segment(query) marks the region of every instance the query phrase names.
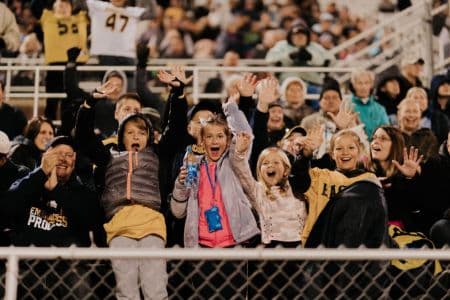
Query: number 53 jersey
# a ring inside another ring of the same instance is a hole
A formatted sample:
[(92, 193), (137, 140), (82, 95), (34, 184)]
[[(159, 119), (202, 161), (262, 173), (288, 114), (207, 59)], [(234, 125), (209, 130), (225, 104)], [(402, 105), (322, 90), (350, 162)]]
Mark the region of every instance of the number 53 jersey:
[(45, 60), (46, 64), (55, 63), (60, 63), (67, 62), (67, 50), (73, 47), (77, 47), (83, 50), (76, 61), (80, 62), (85, 62), (89, 59), (87, 48), (87, 26), (88, 22), (86, 12), (82, 11), (75, 15), (65, 18), (57, 18), (52, 11), (44, 9), (40, 20), (44, 36)]
[(120, 56), (132, 58), (136, 58), (135, 50), (135, 46), (137, 38), (137, 28), (140, 16), (145, 12), (145, 8), (135, 7), (117, 7), (108, 2), (104, 2), (96, 0), (86, 0), (88, 6), (91, 23), (91, 54), (96, 55), (103, 55)]

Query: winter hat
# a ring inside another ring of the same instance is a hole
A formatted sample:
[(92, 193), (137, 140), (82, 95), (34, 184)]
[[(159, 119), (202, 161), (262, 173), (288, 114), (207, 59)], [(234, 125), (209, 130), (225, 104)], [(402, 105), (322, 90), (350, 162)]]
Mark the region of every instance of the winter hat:
[(4, 154), (4, 155), (8, 154), (11, 147), (11, 143), (7, 135), (2, 131), (0, 131), (0, 154)]
[(144, 107), (141, 109), (141, 113), (149, 118), (151, 123), (156, 131), (161, 132), (162, 132), (161, 124), (161, 117), (159, 112), (155, 108), (149, 107)]
[(286, 101), (286, 92), (289, 85), (294, 82), (298, 82), (302, 87), (303, 92), (303, 96), (304, 98), (306, 97), (307, 87), (306, 83), (301, 79), (299, 77), (291, 76), (292, 77), (287, 77), (282, 83), (282, 84), (279, 89), (279, 94), (280, 92), (281, 97), (280, 97), (282, 101)]
[(203, 100), (199, 102), (199, 103), (192, 107), (188, 113), (188, 121), (189, 121), (194, 117), (197, 112), (205, 110), (205, 111), (209, 111), (215, 114), (223, 114), (222, 108), (220, 103), (216, 101), (210, 100)]
[(67, 145), (71, 147), (75, 152), (77, 148), (75, 142), (71, 137), (67, 136), (58, 136), (54, 138), (47, 144), (46, 149), (47, 150), (51, 148), (55, 147), (59, 145)]
[(307, 134), (306, 130), (302, 127), (301, 128), (300, 124), (289, 129), (285, 134), (282, 139), (283, 140), (287, 139), (288, 138), (294, 133), (299, 133), (303, 136), (306, 136)]
[(333, 90), (337, 92), (338, 93), (341, 100), (343, 99), (342, 96), (339, 84), (334, 78), (330, 77), (326, 77), (323, 84), (322, 91), (321, 91), (319, 100), (321, 100), (325, 92), (329, 90)]
[(309, 44), (310, 40), (311, 33), (310, 30), (306, 24), (302, 21), (294, 21), (293, 25), (292, 26), (288, 32), (287, 36), (287, 40), (289, 44), (293, 45), (292, 40), (292, 35), (296, 34), (301, 33), (307, 36), (307, 44)]

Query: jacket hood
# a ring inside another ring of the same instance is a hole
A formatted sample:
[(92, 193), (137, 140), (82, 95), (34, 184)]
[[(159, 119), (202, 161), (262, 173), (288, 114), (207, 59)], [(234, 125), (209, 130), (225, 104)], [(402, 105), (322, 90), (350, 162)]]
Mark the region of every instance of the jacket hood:
[(439, 87), (445, 83), (450, 83), (450, 76), (440, 74), (442, 75), (437, 75), (432, 78), (430, 88), (430, 102), (433, 108), (436, 108), (437, 106), (438, 91)]
[(285, 102), (286, 102), (286, 93), (287, 89), (290, 84), (295, 82), (299, 83), (302, 87), (303, 91), (303, 95), (304, 99), (306, 97), (307, 87), (306, 83), (301, 79), (297, 77), (293, 76), (291, 77), (287, 77), (282, 83), (279, 89), (280, 94), (281, 96), (281, 100)]
[(376, 95), (378, 95), (380, 93), (385, 93), (381, 91), (381, 89), (388, 81), (393, 80), (397, 80), (398, 83), (401, 84), (402, 80), (401, 74), (395, 70), (395, 71), (388, 70), (390, 71), (381, 73), (375, 81), (375, 85)]
[(104, 84), (111, 75), (116, 75), (117, 77), (121, 77), (123, 81), (123, 85), (122, 89), (121, 94), (123, 94), (127, 92), (127, 87), (128, 85), (126, 73), (120, 70), (108, 70), (110, 71), (106, 71), (104, 75), (102, 80), (102, 84)]
[(132, 120), (141, 119), (145, 122), (149, 130), (148, 129), (148, 133), (149, 139), (148, 140), (147, 147), (150, 147), (153, 143), (153, 127), (150, 120), (144, 115), (140, 113), (136, 113), (138, 114), (131, 114), (129, 115), (120, 123), (118, 131), (118, 150), (121, 151), (126, 151), (125, 147), (123, 143), (123, 139), (124, 131), (126, 123)]

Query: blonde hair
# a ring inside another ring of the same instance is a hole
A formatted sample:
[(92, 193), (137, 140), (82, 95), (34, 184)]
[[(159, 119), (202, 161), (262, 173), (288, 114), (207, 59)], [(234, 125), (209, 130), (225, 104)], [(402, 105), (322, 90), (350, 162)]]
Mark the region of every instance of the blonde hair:
[(330, 141), (329, 153), (331, 157), (333, 157), (332, 153), (333, 153), (337, 139), (342, 138), (340, 137), (348, 136), (353, 138), (359, 150), (360, 155), (359, 159), (363, 158), (366, 154), (365, 148), (363, 143), (361, 139), (357, 133), (350, 129), (346, 129), (340, 131), (333, 135)]
[(272, 196), (271, 192), (269, 188), (262, 177), (261, 170), (263, 160), (267, 157), (272, 154), (278, 154), (281, 159), (285, 170), (285, 174), (282, 179), (278, 184), (281, 189), (281, 193), (284, 194), (289, 190), (289, 184), (288, 179), (291, 169), (291, 164), (288, 157), (285, 152), (281, 149), (277, 147), (270, 147), (263, 150), (260, 154), (258, 158), (256, 172), (258, 182), (262, 183), (264, 186), (266, 191), (266, 195), (270, 197)]
[(419, 108), (419, 112), (420, 110), (421, 112), (419, 103), (415, 100), (411, 98), (404, 98), (397, 106), (398, 111), (397, 114), (399, 113), (401, 109), (409, 104), (411, 104), (415, 105)]
[(413, 94), (417, 92), (422, 94), (427, 100), (428, 98), (428, 96), (425, 90), (425, 89), (418, 87), (412, 87), (407, 91), (406, 98), (411, 98)]

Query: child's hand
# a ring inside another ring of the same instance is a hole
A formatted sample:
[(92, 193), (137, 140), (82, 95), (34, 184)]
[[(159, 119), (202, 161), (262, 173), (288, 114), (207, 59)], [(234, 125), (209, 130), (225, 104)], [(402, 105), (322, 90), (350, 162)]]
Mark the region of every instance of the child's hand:
[(180, 169), (180, 174), (179, 172), (178, 179), (179, 183), (183, 185), (185, 184), (185, 180), (187, 175), (187, 170), (185, 166), (182, 166)]
[(247, 152), (252, 142), (251, 137), (248, 133), (244, 132), (243, 132), (236, 134), (236, 144), (235, 149), (236, 153), (241, 154), (243, 154)]
[(187, 85), (193, 80), (193, 76), (191, 75), (190, 77), (186, 77), (184, 66), (180, 65), (175, 65), (171, 68), (171, 72), (173, 76), (175, 76), (176, 79), (180, 81), (185, 85)]
[(238, 90), (241, 96), (248, 97), (252, 96), (255, 90), (257, 82), (257, 80), (256, 76), (250, 73), (245, 73), (243, 78), (238, 82), (237, 87)]
[(403, 163), (401, 166), (398, 161), (394, 160), (391, 161), (394, 165), (405, 177), (410, 178), (414, 177), (416, 174), (421, 172), (421, 168), (420, 163), (421, 163), (423, 159), (423, 155), (418, 156), (418, 149), (411, 146), (410, 148), (409, 155), (406, 146), (403, 151)]

